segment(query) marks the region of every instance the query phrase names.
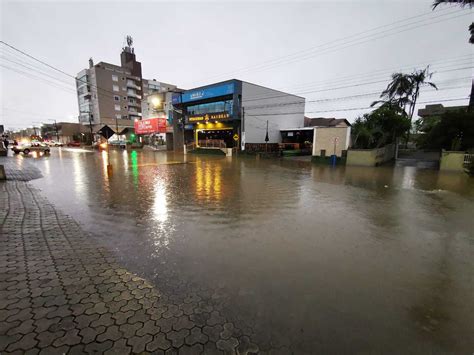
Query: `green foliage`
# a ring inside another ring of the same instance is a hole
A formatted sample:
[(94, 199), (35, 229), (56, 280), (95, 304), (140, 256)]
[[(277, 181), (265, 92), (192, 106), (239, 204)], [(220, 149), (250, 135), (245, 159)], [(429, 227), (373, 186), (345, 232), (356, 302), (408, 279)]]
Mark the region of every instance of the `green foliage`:
[(384, 105), (395, 106), (406, 111), (408, 107), (407, 116), (411, 119), (413, 116), (417, 100), (419, 96), (420, 90), (423, 86), (430, 86), (437, 89), (436, 85), (433, 83), (428, 81), (432, 76), (433, 74), (429, 72), (429, 66), (424, 69), (415, 71), (409, 74), (397, 73), (392, 74), (392, 79), (385, 90), (380, 95), (381, 100), (376, 101), (372, 103), (372, 107), (380, 103)]
[(398, 107), (389, 105), (383, 105), (372, 112), (356, 119), (352, 126), (352, 140), (354, 148), (365, 149), (370, 149), (380, 147), (394, 142), (403, 135), (410, 129), (410, 121), (405, 112)]
[(440, 118), (432, 121), (428, 120), (422, 124), (422, 130), (425, 134), (420, 137), (418, 144), (421, 148), (464, 151), (474, 148), (474, 113), (461, 110), (459, 111), (453, 111), (444, 113)]

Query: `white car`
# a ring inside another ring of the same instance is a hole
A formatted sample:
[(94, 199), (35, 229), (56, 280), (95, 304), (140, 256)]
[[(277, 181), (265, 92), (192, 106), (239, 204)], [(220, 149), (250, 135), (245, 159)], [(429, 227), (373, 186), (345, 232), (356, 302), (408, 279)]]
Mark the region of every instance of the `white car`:
[(53, 147), (63, 147), (64, 145), (63, 143), (56, 141), (53, 140), (46, 142), (48, 146)]
[(30, 143), (12, 147), (12, 151), (16, 154), (22, 153), (26, 155), (27, 155), (31, 152), (42, 152), (45, 154), (49, 154), (50, 152), (50, 148), (47, 144), (40, 142), (34, 142)]

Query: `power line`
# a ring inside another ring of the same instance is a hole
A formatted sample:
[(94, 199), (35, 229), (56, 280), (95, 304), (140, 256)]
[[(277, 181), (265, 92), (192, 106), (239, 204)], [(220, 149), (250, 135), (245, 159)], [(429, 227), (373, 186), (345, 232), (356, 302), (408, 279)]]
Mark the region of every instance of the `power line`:
[(110, 93), (113, 95), (109, 97), (112, 98), (118, 93), (103, 88), (99, 88), (98, 86), (83, 80), (77, 78), (73, 75), (67, 73), (62, 70), (55, 67), (29, 54), (9, 44), (4, 41), (0, 40), (0, 43), (30, 58), (48, 67), (65, 75), (74, 79), (75, 81), (84, 83), (90, 86), (94, 87), (98, 90), (102, 90), (104, 92)]
[(40, 74), (58, 81), (63, 84), (66, 84), (71, 86), (71, 89), (75, 86), (69, 82), (63, 81), (63, 80), (56, 77), (48, 74), (40, 70), (21, 63), (4, 57), (0, 57), (3, 60), (13, 63), (30, 70), (35, 72), (40, 73)]
[(32, 74), (24, 71), (7, 66), (1, 63), (0, 62), (0, 66), (4, 68), (33, 79), (37, 80), (55, 87), (64, 91), (66, 91), (70, 93), (75, 93), (75, 91), (69, 88), (61, 86), (61, 85), (57, 83), (38, 76)]
[[(317, 90), (312, 90), (299, 92), (294, 95), (323, 92), (343, 89), (363, 86), (381, 83), (386, 83), (389, 81), (386, 79), (382, 80), (372, 81), (367, 82), (363, 82), (355, 84), (335, 87)], [(256, 98), (243, 100), (242, 103), (248, 102), (264, 100), (270, 99), (274, 98), (285, 97), (289, 95), (288, 93), (283, 93), (278, 95)], [(441, 71), (437, 73), (443, 73), (443, 71)], [(467, 68), (461, 68), (464, 70)], [(467, 78), (471, 79), (471, 77)]]
[[(246, 116), (258, 117), (265, 116), (275, 116), (295, 114), (310, 113), (332, 112), (347, 111), (357, 110), (374, 109), (374, 107), (357, 107), (338, 109), (325, 110), (315, 111), (304, 112), (300, 111), (298, 112), (276, 113), (249, 114), (246, 113)], [(469, 99), (469, 97), (464, 97), (462, 98), (458, 98), (446, 99), (426, 101), (417, 102), (417, 104), (435, 103), (442, 102), (457, 101)]]
[[(393, 22), (393, 23), (376, 27), (369, 30), (352, 35), (348, 37), (344, 37), (334, 40), (300, 51), (278, 58), (240, 69), (230, 72), (212, 76), (208, 78), (217, 78), (228, 74), (232, 74), (258, 69), (263, 69), (270, 66), (286, 64), (282, 61), (290, 59), (290, 62), (298, 59), (303, 52), (303, 57), (309, 54), (305, 52), (311, 52), (319, 48), (331, 45), (333, 46), (328, 48), (323, 49), (323, 53), (317, 53), (317, 55), (322, 54), (326, 54), (328, 50), (333, 50), (342, 44), (334, 45), (335, 42), (342, 41), (346, 41), (351, 38), (357, 37), (363, 34), (377, 30), (381, 28), (388, 27), (400, 22), (405, 22), (415, 18), (433, 14), (433, 12), (429, 12)], [(406, 24), (381, 32), (370, 35), (379, 35), (384, 32), (391, 31), (425, 21), (461, 12), (463, 10), (459, 10), (436, 16), (433, 16), (429, 19)], [(420, 27), (456, 18), (461, 16), (454, 16), (443, 20), (405, 29), (402, 31), (393, 33), (388, 35), (396, 34)], [(354, 43), (350, 46), (367, 42), (368, 41)], [(385, 37), (387, 36), (382, 36), (382, 37), (371, 39), (369, 41)], [(366, 37), (361, 37), (363, 38), (356, 39), (356, 41), (361, 39)], [(342, 43), (343, 46), (348, 43)], [(270, 64), (264, 64), (266, 63), (272, 63)]]
[[(277, 90), (281, 90), (285, 89), (286, 91), (290, 88), (295, 89), (302, 89), (308, 87), (313, 87), (322, 86), (328, 83), (332, 84), (340, 82), (344, 82), (356, 80), (360, 80), (361, 77), (365, 78), (372, 77), (377, 77), (389, 75), (395, 72), (400, 72), (421, 66), (426, 66), (428, 65), (434, 67), (433, 72), (437, 71), (434, 69), (442, 69), (450, 67), (451, 65), (468, 64), (473, 62), (473, 58), (471, 54), (462, 56), (455, 59), (447, 60), (427, 61), (415, 64), (409, 65), (405, 65), (401, 67), (392, 67), (392, 69), (381, 69), (373, 71), (334, 78), (335, 79), (328, 79), (323, 81), (319, 81), (309, 82), (302, 84), (277, 88)], [(441, 67), (437, 67), (437, 63), (443, 64), (455, 61), (453, 62), (457, 62)], [(463, 63), (456, 63), (460, 61)], [(467, 64), (463, 62), (468, 61)]]

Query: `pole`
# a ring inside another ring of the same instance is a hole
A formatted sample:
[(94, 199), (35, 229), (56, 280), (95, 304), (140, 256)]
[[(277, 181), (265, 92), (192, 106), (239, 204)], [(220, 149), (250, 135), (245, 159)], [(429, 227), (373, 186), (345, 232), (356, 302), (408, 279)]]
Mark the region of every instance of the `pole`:
[(57, 141), (59, 142), (59, 135), (58, 131), (57, 122), (55, 119), (54, 122), (56, 134)]
[(116, 130), (117, 140), (119, 140), (118, 124), (118, 120), (116, 116), (115, 118), (116, 126)]
[(266, 153), (268, 153), (268, 143), (269, 139), (268, 134), (268, 119), (266, 122), (266, 135), (265, 139), (266, 145), (265, 144), (266, 149)]
[(245, 109), (246, 108), (242, 107), (242, 126), (240, 139), (241, 143), (241, 149), (244, 150), (245, 150), (245, 143), (244, 141), (242, 145), (242, 140), (245, 135)]

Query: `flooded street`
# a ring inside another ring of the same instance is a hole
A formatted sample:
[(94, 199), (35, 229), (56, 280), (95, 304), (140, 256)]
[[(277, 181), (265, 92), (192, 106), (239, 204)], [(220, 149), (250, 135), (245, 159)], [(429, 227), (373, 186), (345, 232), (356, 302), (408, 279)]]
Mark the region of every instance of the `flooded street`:
[(175, 154), (166, 152), (114, 151), (109, 153), (114, 175), (107, 176), (107, 154), (62, 148), (54, 150), (50, 157), (24, 158), (41, 170), (44, 177), (31, 183), (43, 191), (50, 201), (77, 220), (85, 230), (99, 238), (132, 271), (146, 278), (171, 298), (178, 291), (198, 297), (209, 290), (221, 303), (221, 312), (244, 332), (252, 332), (261, 349), (270, 344), (285, 353), (290, 347), (298, 353), (379, 353), (472, 353), (474, 345), (474, 180), (462, 174), (442, 174), (437, 171), (403, 167), (358, 168), (348, 167), (329, 168), (298, 161), (256, 159), (252, 157), (232, 158)]

